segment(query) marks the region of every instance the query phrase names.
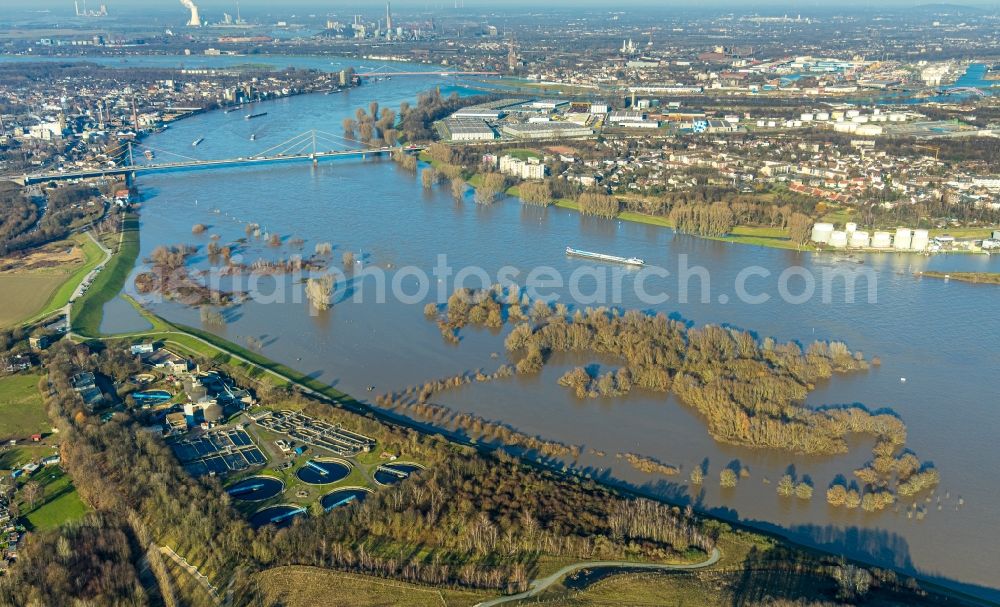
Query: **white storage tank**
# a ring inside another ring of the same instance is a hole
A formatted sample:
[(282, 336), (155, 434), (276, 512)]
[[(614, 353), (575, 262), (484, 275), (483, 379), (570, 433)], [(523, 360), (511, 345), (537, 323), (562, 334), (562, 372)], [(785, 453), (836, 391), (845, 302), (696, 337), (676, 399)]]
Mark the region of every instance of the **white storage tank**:
[(872, 237), (871, 246), (872, 248), (881, 249), (887, 249), (891, 247), (892, 241), (892, 236), (889, 232), (881, 231), (876, 231)]
[(830, 237), (834, 230), (833, 224), (829, 223), (815, 223), (812, 229), (811, 240), (816, 243), (827, 244), (830, 242)]
[(909, 250), (911, 246), (911, 242), (912, 234), (910, 229), (906, 228), (897, 228), (894, 239), (894, 248), (897, 250)]
[(800, 116), (800, 120), (803, 122), (809, 122), (813, 120), (815, 116), (811, 113), (802, 113)]
[(815, 115), (815, 119), (818, 121), (828, 121), (830, 118), (830, 114), (827, 112), (820, 112)]
[(856, 231), (851, 233), (849, 242), (851, 248), (868, 248), (870, 244), (870, 237), (868, 231)]
[(928, 230), (922, 229), (917, 229), (913, 231), (910, 247), (914, 251), (922, 251), (926, 250), (929, 244), (929, 234)]
[(854, 222), (848, 222), (845, 226), (845, 231), (849, 234), (850, 234), (857, 231), (857, 224)]
[(830, 236), (829, 245), (835, 248), (846, 248), (848, 244), (848, 236), (846, 232), (838, 230), (834, 230)]

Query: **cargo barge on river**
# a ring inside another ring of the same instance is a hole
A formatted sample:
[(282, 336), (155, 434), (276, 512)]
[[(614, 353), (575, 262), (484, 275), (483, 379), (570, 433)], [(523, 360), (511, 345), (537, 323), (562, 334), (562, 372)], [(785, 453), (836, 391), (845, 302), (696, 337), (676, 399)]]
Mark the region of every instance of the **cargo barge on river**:
[(643, 259), (635, 257), (623, 257), (582, 250), (567, 247), (566, 250), (567, 255), (615, 263), (637, 266), (643, 266), (645, 263)]

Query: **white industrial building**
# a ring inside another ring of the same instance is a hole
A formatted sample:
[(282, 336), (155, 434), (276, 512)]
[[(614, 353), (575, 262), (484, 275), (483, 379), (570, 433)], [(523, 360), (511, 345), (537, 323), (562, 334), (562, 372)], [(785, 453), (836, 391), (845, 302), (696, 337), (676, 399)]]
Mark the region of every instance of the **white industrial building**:
[(453, 117), (444, 123), (452, 141), (487, 141), (496, 139), (497, 135), (494, 129), (482, 119), (472, 119), (466, 118), (462, 119)]
[(482, 107), (469, 107), (458, 110), (451, 116), (455, 118), (475, 118), (496, 120), (505, 116), (505, 114), (502, 110)]
[(540, 139), (581, 137), (593, 135), (593, 129), (576, 124), (561, 122), (548, 122), (544, 123), (518, 124), (506, 125), (502, 127), (503, 134), (520, 139)]
[(617, 110), (612, 112), (611, 112), (607, 119), (608, 123), (636, 122), (646, 120), (646, 114), (640, 111), (626, 110)]

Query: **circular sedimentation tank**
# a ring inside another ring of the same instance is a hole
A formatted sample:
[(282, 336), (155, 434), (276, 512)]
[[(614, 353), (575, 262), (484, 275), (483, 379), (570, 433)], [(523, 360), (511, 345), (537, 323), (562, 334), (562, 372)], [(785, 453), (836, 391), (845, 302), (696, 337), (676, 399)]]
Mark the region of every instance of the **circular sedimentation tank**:
[(360, 487), (346, 487), (332, 491), (321, 498), (320, 502), (325, 511), (346, 506), (364, 501), (372, 491), (368, 489)]
[(279, 479), (273, 477), (263, 476), (253, 476), (242, 480), (226, 488), (226, 491), (233, 499), (248, 502), (256, 502), (270, 499), (280, 494), (284, 491), (284, 483)]
[(295, 517), (300, 516), (306, 513), (305, 507), (289, 504), (283, 504), (264, 508), (256, 512), (249, 517), (250, 524), (255, 528), (270, 524), (280, 528), (290, 526)]
[(374, 480), (381, 485), (394, 485), (408, 478), (410, 475), (423, 469), (422, 467), (416, 464), (408, 463), (394, 463), (380, 466), (373, 475)]
[(351, 467), (348, 462), (341, 460), (328, 460), (310, 459), (296, 472), (296, 476), (302, 481), (308, 484), (315, 485), (322, 485), (334, 483), (344, 479), (351, 473)]

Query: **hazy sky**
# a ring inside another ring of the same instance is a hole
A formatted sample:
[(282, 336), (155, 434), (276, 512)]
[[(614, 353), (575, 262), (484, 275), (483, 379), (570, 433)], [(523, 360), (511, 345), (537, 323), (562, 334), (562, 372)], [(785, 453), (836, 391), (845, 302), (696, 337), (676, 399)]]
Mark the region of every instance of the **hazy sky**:
[[(567, 8), (583, 6), (613, 10), (631, 7), (690, 8), (694, 5), (688, 0), (620, 0), (612, 3), (607, 0), (546, 0), (542, 3), (530, 0), (464, 0), (466, 8), (475, 9), (554, 6)], [(240, 6), (254, 11), (282, 12), (308, 11), (313, 12), (337, 12), (348, 10), (384, 7), (384, 0), (367, 1), (359, 0), (240, 0)], [(831, 3), (827, 0), (769, 0), (746, 2), (734, 0), (700, 0), (695, 6), (724, 8), (749, 12), (782, 9), (790, 12), (814, 10), (831, 11)], [(936, 0), (839, 0), (832, 6), (876, 9), (880, 7), (910, 7), (925, 4), (947, 4)], [(103, 0), (110, 10), (118, 8), (131, 11), (140, 9), (160, 11), (172, 9), (180, 0)], [(73, 0), (0, 0), (0, 10), (11, 8), (61, 9), (72, 8)], [(393, 0), (392, 4), (401, 8), (445, 8), (453, 5), (453, 0)], [(236, 0), (196, 0), (196, 4), (208, 10), (219, 11), (233, 9)], [(949, 4), (995, 8), (1000, 4), (997, 0), (959, 0)], [(88, 0), (88, 5), (98, 6), (102, 0)]]

